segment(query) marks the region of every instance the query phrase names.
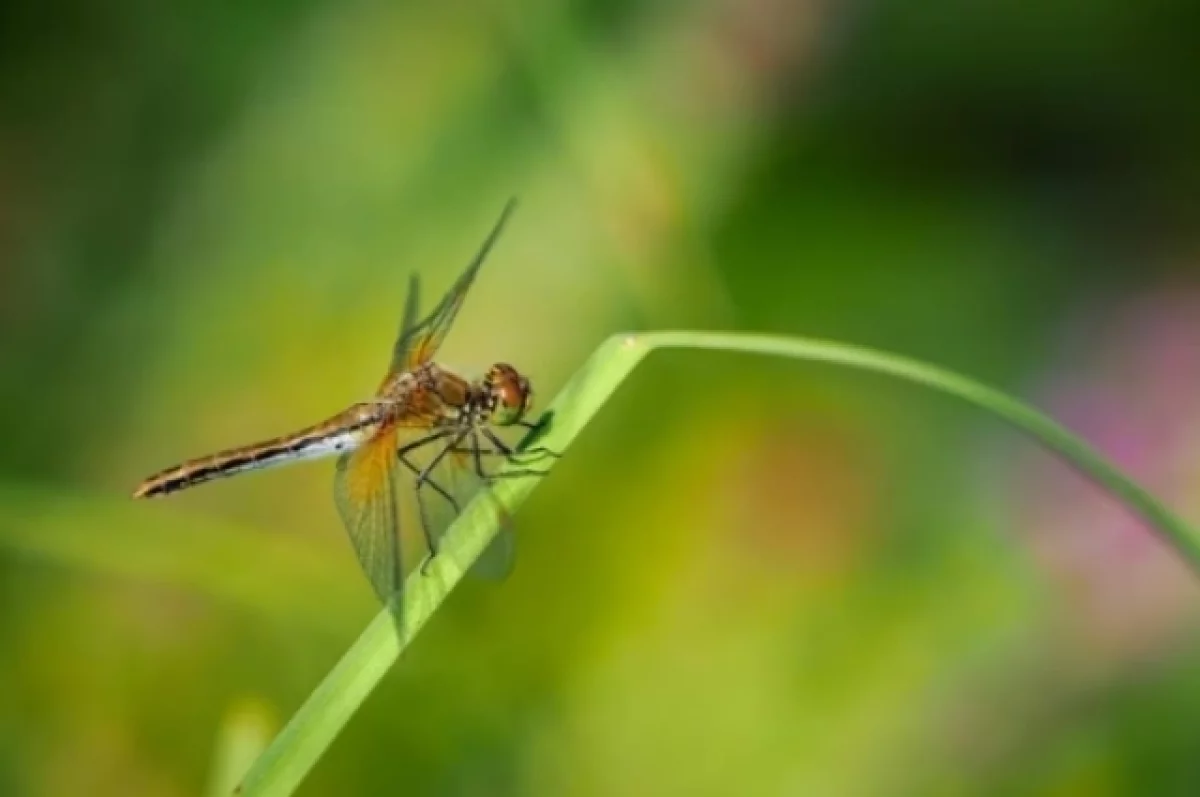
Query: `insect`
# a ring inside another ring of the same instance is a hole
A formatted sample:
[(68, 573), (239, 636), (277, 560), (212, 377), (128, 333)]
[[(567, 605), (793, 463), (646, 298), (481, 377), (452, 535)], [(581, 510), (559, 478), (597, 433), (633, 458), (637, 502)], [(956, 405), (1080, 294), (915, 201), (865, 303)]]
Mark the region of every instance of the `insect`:
[[(414, 495), (429, 562), (436, 554), (441, 533), (470, 497), (480, 488), (489, 492), (496, 479), (545, 474), (528, 465), (542, 457), (559, 455), (543, 447), (521, 452), (503, 440), (496, 429), (507, 427), (539, 428), (528, 419), (534, 394), (529, 380), (506, 362), (492, 365), (480, 379), (471, 381), (435, 363), (433, 358), (449, 330), (481, 266), (500, 235), (516, 204), (510, 200), (472, 261), (433, 311), (418, 322), (417, 278), (411, 280), (399, 336), (394, 344), (390, 368), (372, 400), (357, 403), (328, 419), (288, 435), (186, 461), (147, 478), (135, 489), (134, 498), (163, 496), (217, 478), (301, 461), (338, 456), (334, 484), (335, 503), (360, 563), (377, 596), (385, 603), (401, 588), (404, 580), (401, 509), (407, 497)], [(481, 562), (482, 569), (501, 576), (512, 566), (512, 530), (501, 510), (501, 531)], [(498, 459), (519, 463), (501, 473), (489, 473), (485, 463)]]

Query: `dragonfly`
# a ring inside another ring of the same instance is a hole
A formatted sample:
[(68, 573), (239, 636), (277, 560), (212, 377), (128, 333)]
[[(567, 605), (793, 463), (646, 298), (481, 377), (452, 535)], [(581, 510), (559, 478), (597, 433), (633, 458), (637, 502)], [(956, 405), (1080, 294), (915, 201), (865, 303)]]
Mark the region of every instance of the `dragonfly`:
[[(533, 467), (540, 458), (559, 454), (543, 447), (522, 450), (506, 442), (497, 431), (517, 427), (536, 431), (541, 423), (529, 420), (534, 394), (529, 379), (508, 363), (495, 363), (478, 379), (471, 380), (433, 361), (481, 267), (499, 237), (516, 205), (511, 198), (479, 250), (442, 300), (428, 316), (418, 321), (417, 279), (411, 278), (399, 334), (393, 346), (390, 367), (372, 399), (356, 403), (326, 420), (282, 436), (184, 461), (144, 479), (134, 491), (134, 498), (162, 497), (214, 479), (297, 462), (337, 456), (333, 489), (336, 506), (360, 564), (378, 598), (386, 604), (403, 586), (402, 506), (413, 495), (427, 553), (422, 572), (437, 554), (442, 534), (469, 499), (481, 490), (488, 494), (498, 479), (545, 475), (546, 470)], [(495, 501), (501, 530), (475, 569), (485, 575), (503, 577), (511, 567), (513, 547), (511, 520)], [(488, 466), (498, 460), (515, 463), (501, 472)]]

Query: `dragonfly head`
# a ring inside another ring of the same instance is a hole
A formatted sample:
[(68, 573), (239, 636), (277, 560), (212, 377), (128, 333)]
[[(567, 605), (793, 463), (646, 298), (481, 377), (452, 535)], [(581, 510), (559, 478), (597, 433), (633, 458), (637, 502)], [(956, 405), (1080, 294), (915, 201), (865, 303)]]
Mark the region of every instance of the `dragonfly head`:
[(531, 408), (533, 399), (533, 391), (528, 379), (520, 374), (510, 365), (501, 363), (491, 366), (484, 378), (484, 389), (492, 409), (492, 422), (501, 426), (513, 425), (519, 422)]

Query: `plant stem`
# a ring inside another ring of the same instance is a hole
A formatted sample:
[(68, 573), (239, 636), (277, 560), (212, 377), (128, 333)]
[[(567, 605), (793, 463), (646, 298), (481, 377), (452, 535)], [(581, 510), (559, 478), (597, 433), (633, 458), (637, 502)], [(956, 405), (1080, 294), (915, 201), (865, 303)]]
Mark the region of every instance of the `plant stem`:
[[(746, 334), (666, 331), (616, 336), (605, 341), (546, 409), (547, 427), (536, 432), (537, 444), (562, 453), (639, 362), (651, 351), (665, 348), (735, 351), (827, 363), (897, 377), (961, 399), (1002, 418), (1034, 438), (1125, 503), (1149, 523), (1200, 575), (1200, 536), (1090, 446), (1045, 415), (1014, 398), (956, 373), (908, 358), (871, 349), (829, 341)], [(291, 793), (491, 540), (500, 524), (492, 501), (473, 500), (445, 536), (439, 554), (424, 572), (416, 571), (407, 580), (401, 599), (378, 615), (253, 766), (239, 790), (244, 795), (280, 797)], [(536, 486), (541, 477), (498, 480), (493, 492), (504, 512), (511, 514)]]

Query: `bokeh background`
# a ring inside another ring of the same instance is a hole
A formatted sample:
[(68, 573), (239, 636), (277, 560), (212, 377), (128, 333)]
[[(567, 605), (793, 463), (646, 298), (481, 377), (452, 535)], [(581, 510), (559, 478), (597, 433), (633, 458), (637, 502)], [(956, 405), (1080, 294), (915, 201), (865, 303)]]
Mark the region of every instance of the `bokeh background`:
[[(523, 202), (461, 315), (442, 359), (471, 371), (500, 358), (519, 364), (549, 398), (602, 339), (619, 330), (685, 326), (815, 335), (888, 348), (972, 374), (1045, 408), (1107, 452), (1192, 522), (1200, 523), (1200, 47), (1200, 6), (1187, 0), (1064, 0), (1045, 4), (880, 0), (305, 2), (10, 0), (0, 10), (0, 794), (196, 796), (220, 791), (329, 670), (375, 610), (332, 506), (329, 462), (246, 476), (145, 505), (126, 497), (139, 478), (183, 457), (291, 430), (369, 395), (383, 371), (411, 272), (434, 298), (458, 273), (511, 193)], [(304, 795), (1193, 795), (1200, 790), (1200, 589), (1141, 523), (1041, 452), (979, 413), (910, 386), (818, 366), (695, 352), (654, 355), (615, 397), (519, 513), (520, 560), (509, 582), (461, 588), (301, 787)]]

